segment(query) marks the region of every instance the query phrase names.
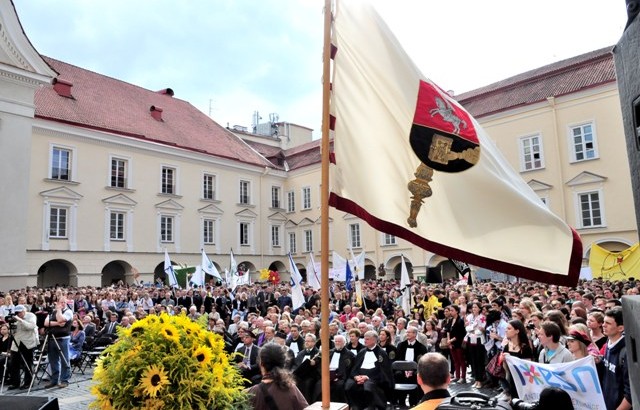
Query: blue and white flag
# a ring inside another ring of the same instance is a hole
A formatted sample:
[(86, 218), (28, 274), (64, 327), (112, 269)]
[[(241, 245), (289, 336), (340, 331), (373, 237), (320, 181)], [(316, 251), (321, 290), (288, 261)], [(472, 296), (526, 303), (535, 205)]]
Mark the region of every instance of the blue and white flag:
[(169, 257), (167, 249), (165, 247), (164, 273), (165, 272), (169, 280), (169, 283), (171, 287), (179, 287), (176, 276), (175, 272), (171, 263), (170, 257)]
[(207, 256), (203, 248), (202, 251), (202, 256), (201, 265), (202, 271), (216, 278), (222, 282), (222, 278), (219, 272), (215, 266)]
[(348, 292), (352, 292), (352, 285), (351, 283), (353, 279), (353, 277), (351, 269), (349, 265), (351, 265), (348, 263), (344, 266), (346, 266), (345, 283), (345, 287)]
[(309, 286), (315, 290), (319, 290), (321, 288), (320, 273), (320, 264), (315, 262), (314, 258), (312, 253), (309, 253), (310, 260), (309, 261), (306, 268), (307, 270), (307, 281)]
[(229, 273), (230, 281), (228, 284), (232, 292), (233, 291), (234, 291), (238, 284), (238, 280), (237, 263), (233, 254), (233, 252), (231, 249), (230, 254), (230, 264)]
[(291, 290), (292, 306), (294, 310), (299, 308), (304, 305), (305, 301), (301, 285), (302, 277), (292, 258), (291, 253), (288, 254), (290, 264), (291, 286)]

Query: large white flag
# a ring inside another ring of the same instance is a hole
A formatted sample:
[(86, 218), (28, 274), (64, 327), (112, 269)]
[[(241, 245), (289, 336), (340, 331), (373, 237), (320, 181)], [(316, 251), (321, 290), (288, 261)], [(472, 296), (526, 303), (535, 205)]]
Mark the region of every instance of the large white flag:
[(356, 267), (357, 268), (362, 271), (362, 274), (357, 277), (360, 279), (364, 279), (364, 273), (365, 251), (361, 252), (357, 257), (354, 257), (352, 251), (351, 253), (352, 259), (349, 261), (343, 257), (335, 251), (333, 251), (332, 256), (332, 269), (334, 273), (333, 279), (337, 281), (346, 281), (346, 265), (348, 261), (349, 264), (352, 274), (356, 271)]
[(202, 254), (201, 263), (202, 271), (209, 275), (213, 276), (222, 282), (222, 278), (219, 272), (215, 266), (212, 262), (207, 256), (203, 248), (202, 250)]
[(302, 280), (302, 277), (292, 258), (291, 253), (288, 254), (290, 264), (290, 268), (291, 282), (290, 280), (291, 290), (292, 306), (294, 310), (302, 306), (305, 302), (301, 284)]
[(164, 268), (164, 272), (166, 273), (169, 280), (169, 285), (172, 287), (179, 287), (174, 269), (171, 263), (170, 257), (169, 257), (167, 249), (165, 248)]
[(402, 308), (406, 316), (410, 315), (411, 302), (411, 298), (410, 289), (411, 283), (406, 265), (405, 260), (403, 255), (401, 255), (401, 281), (400, 286), (402, 293)]
[[(382, 19), (368, 2), (350, 0), (338, 2), (333, 21), (332, 40), (335, 49), (331, 93), (331, 112), (333, 116), (334, 148), (330, 172), (330, 204), (338, 209), (356, 215), (376, 229), (405, 239), (422, 248), (446, 257), (529, 279), (565, 285), (576, 285), (582, 260), (582, 247), (578, 234), (548, 209), (518, 173), (514, 171), (476, 120), (449, 95), (425, 77), (406, 54)], [(469, 61), (444, 61), (439, 58), (437, 48), (447, 44), (426, 41), (427, 47), (432, 46), (433, 64), (463, 64)], [(375, 166), (361, 166), (374, 162)]]
[(202, 287), (205, 285), (205, 276), (201, 266), (197, 265), (194, 273), (189, 281), (189, 282)]
[(238, 280), (237, 263), (233, 254), (233, 252), (231, 249), (230, 254), (230, 264), (229, 273), (230, 281), (229, 286), (232, 292), (233, 291), (234, 291), (238, 284)]
[(309, 253), (310, 258), (308, 263), (306, 267), (307, 275), (307, 282), (309, 286), (315, 290), (319, 290), (321, 288), (320, 273), (321, 270), (320, 263), (316, 263), (314, 260), (313, 254)]

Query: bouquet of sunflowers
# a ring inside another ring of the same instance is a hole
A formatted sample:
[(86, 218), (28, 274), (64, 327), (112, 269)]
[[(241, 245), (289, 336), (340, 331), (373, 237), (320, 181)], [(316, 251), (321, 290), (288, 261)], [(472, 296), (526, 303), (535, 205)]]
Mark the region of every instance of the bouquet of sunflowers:
[(129, 328), (119, 330), (118, 341), (106, 349), (103, 355), (98, 359), (93, 378), (92, 394), (96, 396), (96, 401), (91, 404), (92, 409), (205, 409), (225, 410), (250, 408), (247, 394), (243, 391), (243, 380), (237, 369), (229, 362), (229, 358), (224, 351), (224, 341), (220, 336), (208, 331), (185, 316), (171, 316), (163, 314), (159, 316), (151, 315), (144, 319), (136, 322)]

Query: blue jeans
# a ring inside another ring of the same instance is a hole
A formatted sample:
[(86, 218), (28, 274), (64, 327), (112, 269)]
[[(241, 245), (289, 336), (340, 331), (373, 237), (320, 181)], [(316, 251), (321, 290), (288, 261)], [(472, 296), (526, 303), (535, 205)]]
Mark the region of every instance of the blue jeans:
[[(50, 337), (48, 345), (48, 358), (51, 369), (51, 383), (68, 383), (71, 376), (71, 369), (69, 363), (69, 352), (70, 336), (57, 338)], [(56, 341), (60, 348), (59, 352)], [(63, 357), (60, 354), (61, 350)]]

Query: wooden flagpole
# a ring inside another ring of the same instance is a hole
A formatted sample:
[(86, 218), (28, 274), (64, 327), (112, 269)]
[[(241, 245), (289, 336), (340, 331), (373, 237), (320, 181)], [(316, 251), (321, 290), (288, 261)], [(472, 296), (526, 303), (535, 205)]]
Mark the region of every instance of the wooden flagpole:
[(331, 39), (331, 27), (332, 13), (331, 0), (325, 0), (324, 13), (323, 69), (323, 92), (322, 117), (321, 164), (321, 288), (321, 358), (321, 373), (322, 409), (330, 409), (330, 375), (329, 366), (330, 362), (329, 329), (329, 280), (328, 276), (329, 254), (329, 213), (328, 205), (329, 199), (329, 134), (330, 106), (329, 102), (331, 78), (330, 73)]

